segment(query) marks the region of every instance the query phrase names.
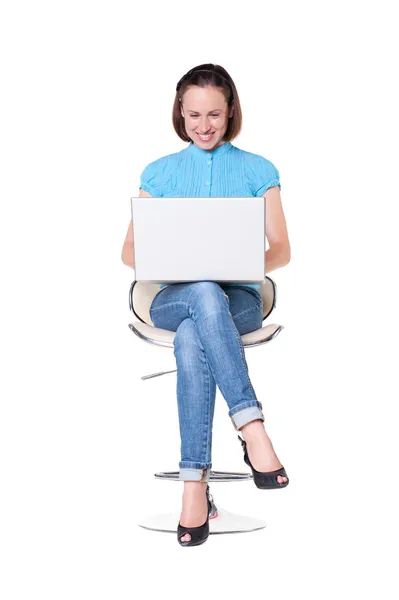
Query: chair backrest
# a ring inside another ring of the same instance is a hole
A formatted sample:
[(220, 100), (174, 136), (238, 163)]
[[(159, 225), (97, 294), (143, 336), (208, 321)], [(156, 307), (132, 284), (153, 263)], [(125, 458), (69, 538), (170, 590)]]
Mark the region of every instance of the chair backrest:
[[(134, 281), (131, 285), (129, 292), (129, 303), (130, 309), (138, 319), (142, 322), (153, 326), (150, 316), (150, 307), (155, 296), (161, 289), (160, 284), (156, 284), (138, 281)], [(276, 305), (277, 293), (276, 285), (272, 279), (266, 276), (259, 290), (263, 300), (263, 321), (269, 316)]]

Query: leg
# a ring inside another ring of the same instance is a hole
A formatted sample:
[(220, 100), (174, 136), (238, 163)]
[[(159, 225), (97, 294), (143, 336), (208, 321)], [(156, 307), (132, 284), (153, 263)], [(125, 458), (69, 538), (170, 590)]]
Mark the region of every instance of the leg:
[[(181, 445), (181, 460), (179, 464), (179, 478), (185, 482), (182, 503), (182, 510), (180, 518), (180, 524), (185, 527), (196, 527), (202, 525), (207, 518), (208, 507), (205, 495), (207, 483), (211, 466), (212, 435), (216, 390), (216, 385), (201, 343), (197, 335), (193, 321), (187, 317), (179, 326), (176, 333), (174, 344), (174, 353), (176, 360), (178, 377), (177, 382), (177, 392)], [(190, 541), (191, 535), (187, 533), (180, 539), (184, 541)]]
[(177, 382), (177, 390), (178, 408), (181, 442), (181, 460), (179, 464), (181, 480), (195, 480), (205, 482), (209, 480), (209, 471), (211, 467), (212, 433), (216, 391), (216, 384), (211, 371), (203, 348), (192, 320), (187, 317), (179, 326), (176, 333), (174, 344), (174, 353), (176, 360), (178, 377)]
[[(259, 471), (266, 472), (272, 471), (278, 469), (282, 466), (274, 450), (272, 443), (265, 430), (262, 420), (248, 420), (245, 415), (246, 410), (238, 414), (241, 420), (239, 427), (233, 422), (234, 426), (241, 431), (243, 437), (247, 444), (248, 455), (255, 469)], [(240, 335), (258, 329), (262, 326), (263, 308), (260, 313), (258, 308), (259, 302), (262, 309), (262, 299), (259, 292), (250, 288), (242, 287), (230, 287), (223, 288), (229, 298), (230, 311), (235, 324)], [(286, 477), (279, 476), (277, 480), (281, 483), (286, 482)], [(249, 296), (251, 293), (254, 297), (254, 301), (250, 303)]]
[(174, 343), (174, 354), (176, 358), (177, 370), (177, 394), (181, 444), (180, 480), (208, 482), (211, 462), (212, 429), (216, 390), (216, 384), (208, 363), (201, 341), (197, 334), (194, 323), (190, 317), (188, 299), (190, 295), (190, 284), (176, 284), (162, 289), (154, 299), (150, 309), (151, 319), (155, 326), (176, 332)]
[[(192, 320), (208, 361), (209, 367), (218, 386), (229, 407), (229, 415), (237, 428), (252, 420), (263, 419), (262, 407), (256, 396), (249, 378), (242, 341), (229, 309), (229, 297), (216, 282), (203, 281), (186, 284), (177, 284), (164, 288), (154, 299), (150, 312), (152, 321), (160, 327), (175, 331), (183, 319), (188, 317)], [(254, 303), (254, 297), (245, 289), (241, 290), (241, 296), (244, 300), (244, 314), (246, 311), (245, 300)], [(262, 308), (257, 301), (257, 311), (260, 316)]]
[[(174, 306), (169, 306), (174, 314), (174, 321), (164, 322), (155, 311), (151, 311), (151, 317), (155, 326), (166, 328), (177, 328), (174, 344), (174, 351), (177, 367), (177, 394), (181, 444), (180, 479), (184, 481), (184, 488), (180, 521), (181, 525), (185, 527), (196, 527), (202, 525), (207, 519), (208, 506), (205, 493), (211, 465), (212, 432), (216, 390), (216, 384), (208, 363), (204, 350), (196, 332), (193, 321), (189, 318), (184, 318), (178, 326), (178, 300), (175, 295)], [(190, 541), (190, 534), (184, 534), (181, 541)], [(168, 302), (172, 303), (173, 294), (169, 294)]]

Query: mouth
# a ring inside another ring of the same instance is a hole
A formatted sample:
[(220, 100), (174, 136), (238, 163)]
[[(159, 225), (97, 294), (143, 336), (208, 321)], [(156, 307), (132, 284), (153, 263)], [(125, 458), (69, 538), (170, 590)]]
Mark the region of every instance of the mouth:
[(201, 141), (206, 142), (207, 142), (213, 137), (214, 133), (213, 131), (213, 133), (206, 135), (201, 135), (197, 133), (198, 136)]

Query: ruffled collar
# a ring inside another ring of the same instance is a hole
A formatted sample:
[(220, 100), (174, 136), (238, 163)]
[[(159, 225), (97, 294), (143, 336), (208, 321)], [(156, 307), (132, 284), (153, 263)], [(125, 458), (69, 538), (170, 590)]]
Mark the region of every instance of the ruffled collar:
[(202, 157), (207, 157), (209, 154), (213, 157), (222, 155), (228, 152), (232, 147), (231, 142), (225, 142), (218, 147), (214, 150), (209, 151), (198, 147), (191, 141), (187, 148), (187, 152), (195, 156)]

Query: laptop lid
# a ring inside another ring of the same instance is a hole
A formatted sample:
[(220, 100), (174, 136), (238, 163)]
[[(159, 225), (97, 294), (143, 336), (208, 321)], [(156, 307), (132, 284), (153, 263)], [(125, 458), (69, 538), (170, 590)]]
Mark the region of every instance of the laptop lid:
[(247, 283), (262, 283), (265, 273), (265, 197), (233, 198), (218, 197), (206, 198), (159, 198), (133, 197), (131, 201), (134, 247), (135, 280), (156, 283), (168, 283), (198, 281), (209, 281)]

